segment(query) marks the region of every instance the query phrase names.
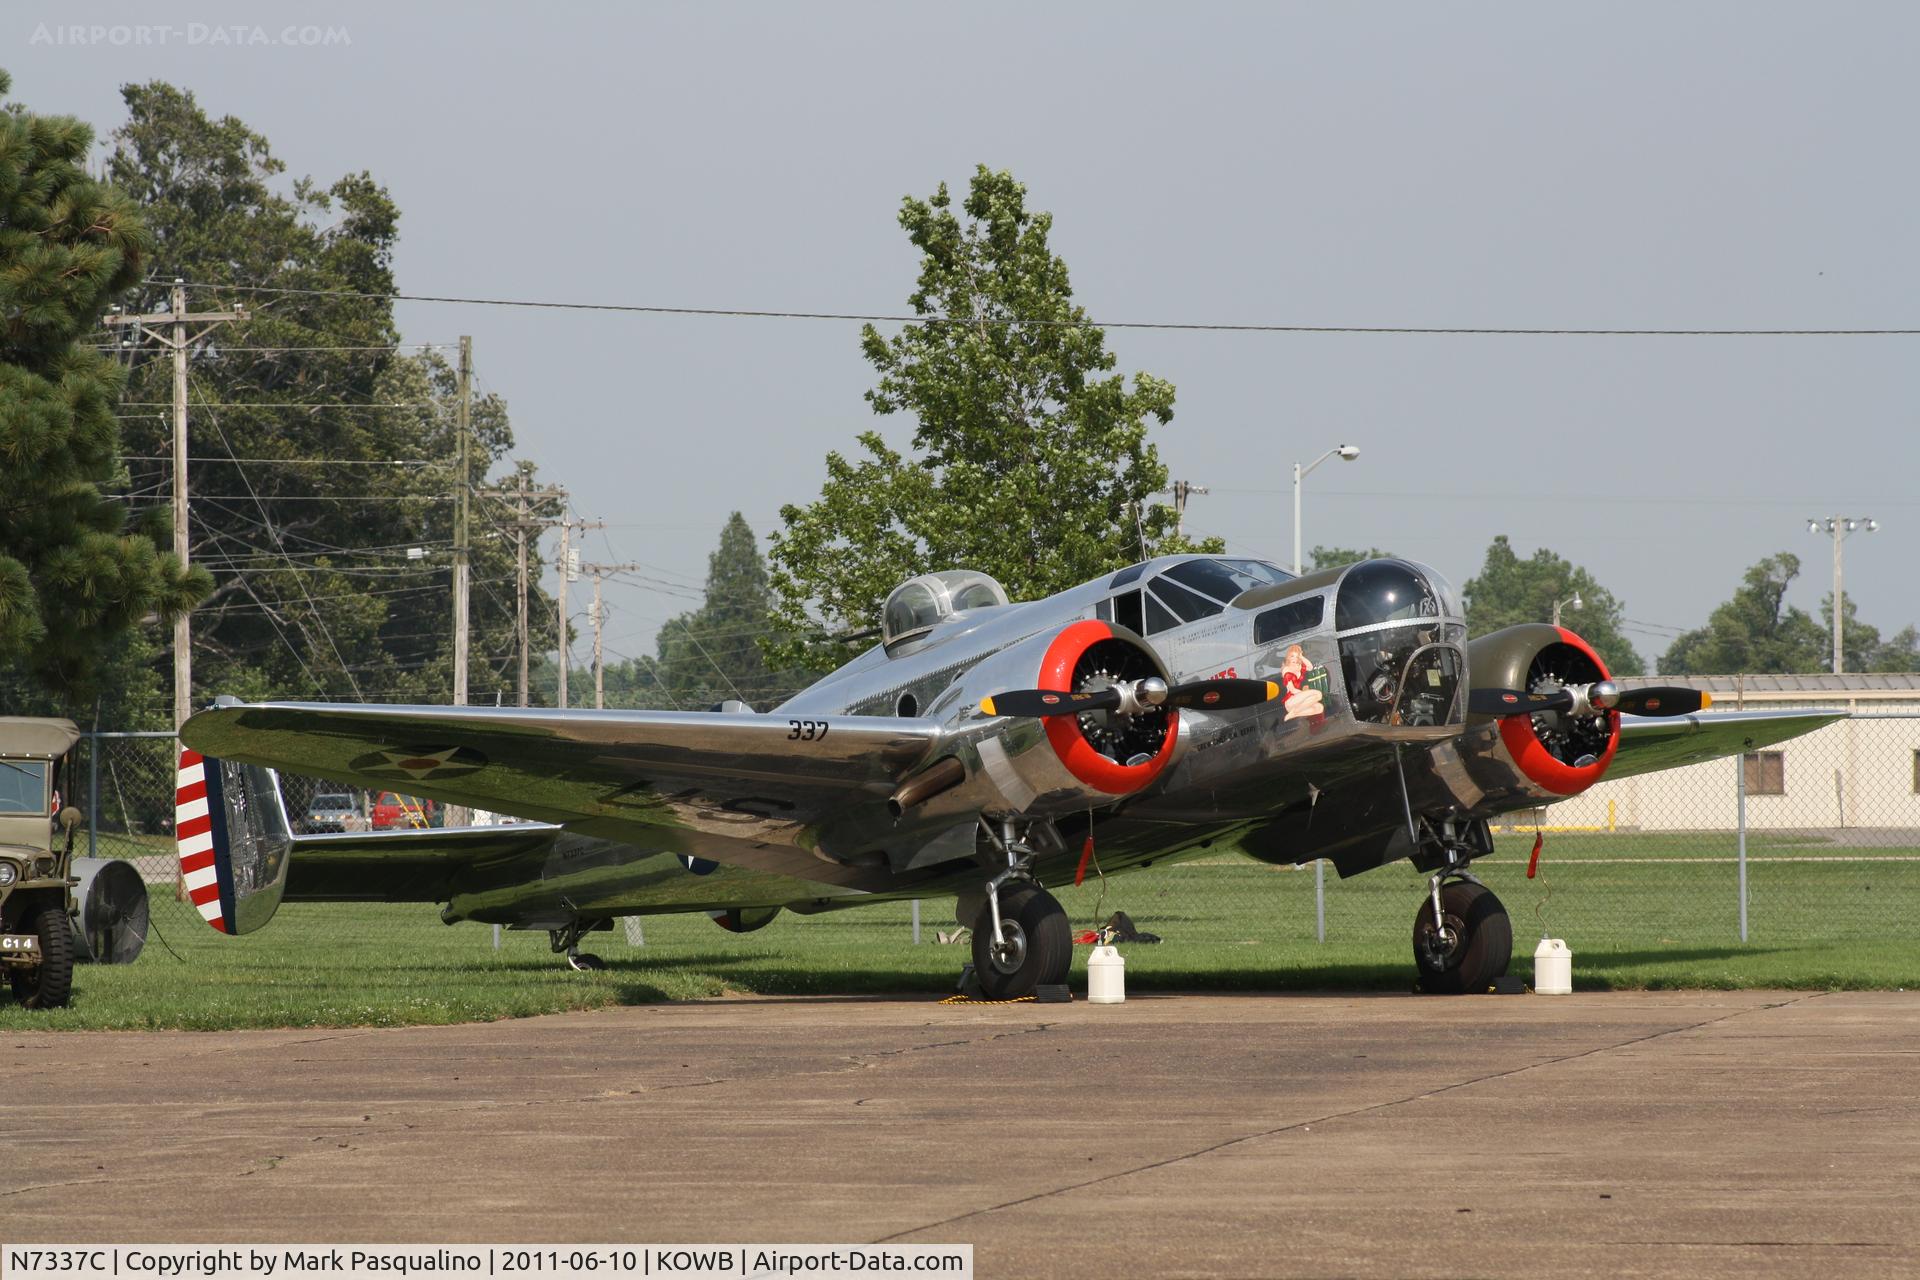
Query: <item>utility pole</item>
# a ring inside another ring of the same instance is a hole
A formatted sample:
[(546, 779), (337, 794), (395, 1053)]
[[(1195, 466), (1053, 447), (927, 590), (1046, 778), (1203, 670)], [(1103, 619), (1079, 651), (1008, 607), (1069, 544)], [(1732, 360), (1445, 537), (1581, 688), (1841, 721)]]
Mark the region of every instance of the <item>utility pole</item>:
[(1176, 514), (1176, 537), (1184, 537), (1184, 514), (1190, 494), (1207, 495), (1210, 491), (1206, 486), (1198, 485), (1182, 480), (1172, 482), (1169, 488), (1159, 489), (1154, 492), (1171, 494), (1174, 499), (1174, 507)]
[(595, 691), (594, 709), (604, 709), (604, 672), (602, 638), (604, 611), (602, 600), (602, 582), (604, 577), (611, 574), (636, 571), (644, 566), (632, 563), (607, 564), (599, 563), (587, 563), (579, 565), (579, 571), (592, 577), (593, 583), (593, 601), (591, 615), (593, 635), (593, 664)]
[(1843, 674), (1843, 617), (1844, 611), (1842, 542), (1851, 533), (1863, 529), (1869, 533), (1877, 531), (1878, 523), (1874, 518), (1832, 516), (1823, 521), (1815, 519), (1808, 521), (1809, 532), (1825, 532), (1831, 535), (1833, 556), (1832, 636), (1832, 669), (1835, 674)]
[(571, 531), (577, 527), (583, 532), (589, 529), (604, 529), (603, 521), (570, 521), (563, 519), (558, 522), (560, 531), (560, 553), (558, 563), (560, 579), (556, 602), (557, 643), (558, 651), (557, 706), (565, 709), (569, 704), (569, 682), (570, 648), (568, 631), (569, 587), (580, 575), (579, 551), (571, 546)]
[(471, 337), (463, 334), (459, 342), (457, 421), (456, 506), (453, 558), (453, 619), (454, 633), (452, 705), (463, 706), (468, 704), (470, 633), (469, 602), (470, 578), (470, 504), (471, 470), (470, 449)]
[(484, 496), (515, 500), (512, 524), (515, 538), (517, 579), (516, 633), (518, 649), (518, 707), (529, 707), (529, 676), (530, 654), (528, 532), (564, 523), (564, 517), (558, 519), (533, 516), (531, 503), (535, 500), (549, 500), (564, 503), (569, 494), (561, 486), (533, 486), (528, 484), (528, 471), (524, 465), (517, 470), (512, 488), (483, 489), (476, 492)]
[[(172, 521), (173, 551), (183, 570), (189, 565), (188, 507), (188, 350), (220, 324), (248, 319), (244, 307), (224, 312), (188, 313), (184, 281), (176, 276), (172, 286), (168, 312), (131, 315), (116, 312), (103, 319), (108, 328), (124, 328), (171, 350), (173, 358), (173, 407), (174, 411)], [(176, 731), (192, 712), (190, 613), (184, 612), (174, 622), (174, 719)], [(189, 337), (188, 325), (203, 326)]]

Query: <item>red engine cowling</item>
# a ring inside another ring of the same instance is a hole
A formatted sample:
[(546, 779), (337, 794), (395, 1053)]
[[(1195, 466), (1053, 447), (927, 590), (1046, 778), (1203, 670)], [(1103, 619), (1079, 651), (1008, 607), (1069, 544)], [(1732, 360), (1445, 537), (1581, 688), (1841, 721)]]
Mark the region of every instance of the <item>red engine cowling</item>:
[[(1478, 810), (1490, 799), (1509, 804), (1517, 798), (1541, 805), (1576, 795), (1602, 780), (1619, 743), (1620, 717), (1618, 711), (1604, 711), (1580, 717), (1551, 713), (1494, 718), (1472, 717), (1456, 761), (1472, 785), (1454, 787), (1463, 803)], [(1524, 624), (1477, 638), (1468, 645), (1472, 686), (1542, 692), (1566, 686), (1587, 685), (1609, 678), (1603, 659), (1580, 636), (1568, 630), (1545, 624)]]
[[(1003, 800), (1016, 811), (1050, 808), (1072, 809), (1137, 792), (1157, 779), (1179, 752), (1180, 721), (1178, 712), (1156, 707), (1130, 717), (1104, 711), (1042, 719), (1007, 718), (995, 732), (977, 741), (978, 762), (969, 761), (969, 774), (985, 775)], [(969, 695), (976, 698), (1016, 687), (1079, 692), (1153, 676), (1169, 678), (1153, 649), (1132, 632), (1100, 620), (1081, 620), (1054, 632), (1033, 636), (980, 663), (968, 676)]]

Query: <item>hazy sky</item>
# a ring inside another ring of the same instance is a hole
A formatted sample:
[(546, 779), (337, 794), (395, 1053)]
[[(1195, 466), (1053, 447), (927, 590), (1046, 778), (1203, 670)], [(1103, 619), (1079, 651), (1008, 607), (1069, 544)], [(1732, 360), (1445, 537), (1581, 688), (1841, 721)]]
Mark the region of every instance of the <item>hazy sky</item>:
[[(900, 312), (916, 263), (895, 219), (901, 196), (964, 183), (977, 162), (1011, 169), (1056, 219), (1053, 242), (1095, 318), (1335, 325), (1818, 328), (1920, 327), (1912, 127), (1920, 101), (1920, 8), (1898, 4), (1386, 5), (850, 4), (552, 5), (511, 13), (473, 4), (151, 4), (15, 3), (0, 18), (0, 54), (22, 103), (115, 127), (122, 82), (163, 77), (263, 132), (296, 175), (371, 170), (403, 210), (397, 275), (403, 292), (690, 306)], [(1356, 463), (1329, 462), (1307, 481), (1306, 541), (1385, 546), (1466, 581), (1496, 533), (1584, 564), (1620, 597), (1650, 660), (1730, 593), (1749, 563), (1786, 548), (1806, 563), (1791, 600), (1813, 612), (1830, 586), (1830, 542), (1807, 533), (1809, 515), (1875, 515), (1882, 530), (1847, 542), (1847, 585), (1865, 620), (1888, 632), (1920, 619), (1913, 574), (1920, 537), (1914, 372), (1920, 337), (1627, 338), (1224, 334), (1111, 331), (1120, 366), (1173, 380), (1178, 417), (1155, 436), (1173, 475), (1212, 487), (1189, 508), (1189, 527), (1285, 564), (1291, 557), (1289, 465), (1346, 440), (1364, 448)], [(872, 382), (851, 323), (623, 316), (403, 303), (408, 341), (472, 336), (482, 385), (509, 398), (522, 452), (609, 528), (587, 544), (589, 558), (647, 561), (670, 583), (698, 583), (727, 513), (739, 508), (764, 539), (783, 503), (817, 495), (825, 453), (873, 422), (860, 396)], [(686, 598), (621, 588), (608, 647), (639, 654)], [(305, 45), (289, 23), (333, 27), (349, 41)]]

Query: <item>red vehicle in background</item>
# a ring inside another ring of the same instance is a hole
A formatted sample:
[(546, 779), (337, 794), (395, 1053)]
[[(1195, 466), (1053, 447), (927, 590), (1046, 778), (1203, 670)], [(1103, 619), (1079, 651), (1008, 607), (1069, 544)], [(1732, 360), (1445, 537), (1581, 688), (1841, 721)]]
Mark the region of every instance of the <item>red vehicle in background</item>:
[(441, 817), (437, 803), (389, 791), (383, 791), (376, 794), (370, 813), (370, 827), (375, 830), (404, 829), (423, 829), (440, 825)]

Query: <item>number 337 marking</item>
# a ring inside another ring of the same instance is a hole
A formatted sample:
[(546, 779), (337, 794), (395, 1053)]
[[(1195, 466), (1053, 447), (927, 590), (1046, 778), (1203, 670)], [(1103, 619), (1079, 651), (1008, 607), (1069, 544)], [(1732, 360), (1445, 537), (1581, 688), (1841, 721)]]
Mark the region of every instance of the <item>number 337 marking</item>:
[(813, 741), (824, 738), (828, 734), (829, 724), (824, 721), (802, 720), (789, 720), (790, 731), (787, 736), (789, 740)]

